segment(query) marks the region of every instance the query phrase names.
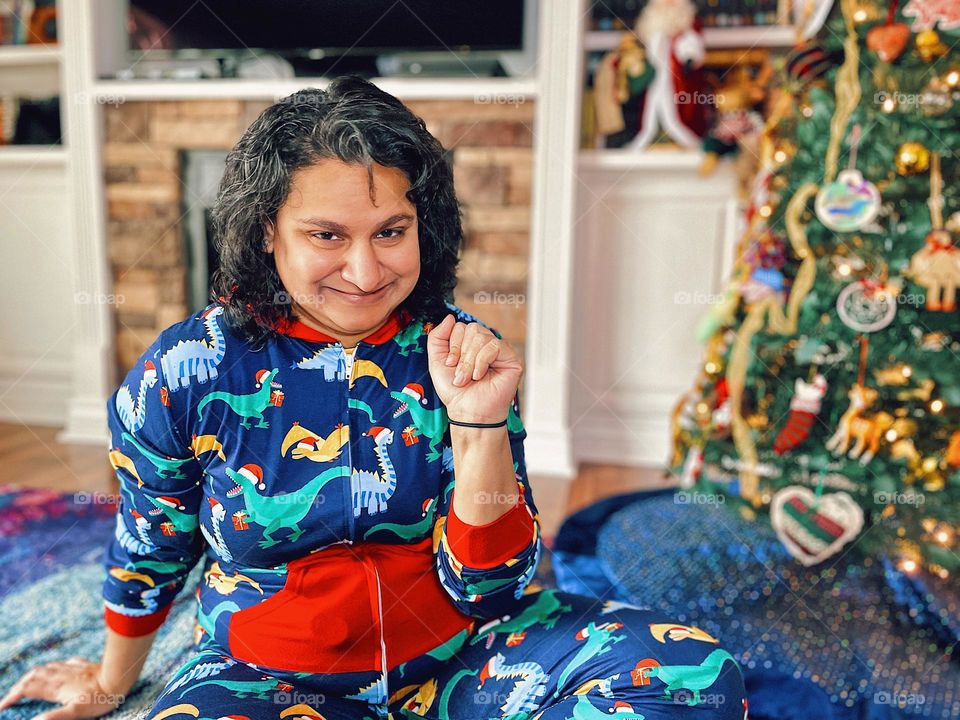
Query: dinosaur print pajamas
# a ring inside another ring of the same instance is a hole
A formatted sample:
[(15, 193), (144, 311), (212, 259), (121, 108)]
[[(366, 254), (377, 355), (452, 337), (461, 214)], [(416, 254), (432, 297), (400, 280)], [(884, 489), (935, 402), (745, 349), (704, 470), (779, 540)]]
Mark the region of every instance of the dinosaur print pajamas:
[[(713, 636), (648, 610), (552, 590), (538, 590), (531, 583), (541, 552), (540, 526), (525, 467), (518, 395), (507, 419), (519, 499), (516, 506), (486, 526), (467, 525), (453, 513), (454, 467), (446, 412), (431, 383), (426, 355), (427, 327), (399, 308), (384, 326), (347, 351), (333, 338), (299, 322), (284, 322), (277, 335), (256, 350), (230, 328), (217, 304), (167, 329), (150, 346), (107, 404), (113, 445), (109, 455), (122, 489), (114, 538), (107, 549), (104, 589), (106, 625), (123, 636), (147, 635), (161, 625), (192, 567), (202, 563), (193, 654), (166, 684), (149, 718), (298, 718), (575, 719), (746, 718), (746, 703), (739, 667)], [(481, 322), (454, 305), (448, 306), (459, 322)]]

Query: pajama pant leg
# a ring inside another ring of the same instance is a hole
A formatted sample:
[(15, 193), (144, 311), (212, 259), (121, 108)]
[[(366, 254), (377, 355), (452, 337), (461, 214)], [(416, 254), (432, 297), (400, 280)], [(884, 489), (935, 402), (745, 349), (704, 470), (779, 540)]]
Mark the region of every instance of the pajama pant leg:
[(348, 681), (342, 688), (333, 684), (348, 676), (312, 676), (300, 673), (269, 673), (213, 650), (201, 650), (183, 665), (168, 683), (147, 715), (148, 720), (214, 720), (228, 716), (240, 716), (256, 720), (293, 720), (323, 718), (327, 720), (373, 720), (379, 716), (366, 702), (343, 698), (350, 692), (355, 692), (358, 687)]
[(614, 717), (620, 720), (660, 719), (741, 720), (746, 717), (746, 698), (739, 666), (717, 639), (696, 628), (680, 625), (660, 612), (598, 601), (579, 595), (547, 590), (524, 596), (509, 619), (479, 624), (459, 651), (442, 663), (437, 663), (432, 674), (405, 703), (401, 697), (390, 707), (396, 717), (425, 717), (440, 720), (488, 720), (496, 717), (517, 720), (589, 720)]

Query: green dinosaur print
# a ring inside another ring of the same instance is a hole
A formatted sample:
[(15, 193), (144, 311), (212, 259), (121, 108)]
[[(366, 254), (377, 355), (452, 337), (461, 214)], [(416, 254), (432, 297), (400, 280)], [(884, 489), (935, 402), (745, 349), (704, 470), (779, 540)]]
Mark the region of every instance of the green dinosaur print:
[[(464, 629), (444, 643), (430, 651), (425, 654), (440, 661), (445, 661), (453, 657), (464, 645), (469, 634), (468, 630)], [(402, 678), (405, 668), (408, 663), (404, 662), (399, 667), (399, 672)]]
[(446, 687), (440, 696), (438, 706), (438, 716), (439, 720), (451, 720), (448, 707), (451, 694), (454, 688), (463, 677), (478, 675), (479, 671), (463, 669), (459, 671), (451, 678)]
[(672, 694), (680, 690), (687, 690), (693, 693), (692, 697), (687, 700), (687, 704), (691, 706), (699, 704), (701, 700), (700, 695), (701, 690), (708, 688), (718, 679), (724, 663), (729, 661), (736, 666), (736, 661), (730, 653), (722, 649), (715, 649), (706, 657), (700, 665), (660, 665), (649, 668), (647, 672), (650, 677), (656, 677), (666, 684), (665, 693), (665, 698), (671, 698)]
[(424, 350), (420, 343), (420, 338), (423, 332), (423, 325), (422, 321), (415, 321), (410, 324), (400, 332), (395, 335), (393, 339), (399, 347), (399, 353), (406, 358), (410, 352), (422, 353)]
[(226, 474), (237, 483), (238, 489), (227, 493), (228, 498), (242, 493), (250, 521), (264, 527), (263, 538), (259, 544), (264, 550), (281, 542), (271, 536), (283, 527), (292, 530), (287, 540), (294, 543), (302, 535), (303, 531), (298, 524), (314, 505), (317, 497), (324, 486), (335, 478), (350, 476), (350, 468), (345, 466), (336, 466), (327, 470), (313, 478), (306, 485), (292, 493), (275, 496), (260, 495), (256, 486), (245, 476), (229, 468), (225, 470)]
[(187, 567), (185, 564), (180, 562), (168, 562), (145, 560), (135, 562), (126, 563), (125, 569), (131, 570), (138, 572), (147, 569), (159, 574), (177, 574)]
[(516, 578), (483, 580), (475, 583), (465, 582), (465, 593), (468, 595), (482, 595), (487, 594), (505, 586), (517, 582)]
[(413, 423), (418, 430), (420, 435), (428, 437), (430, 450), (426, 456), (428, 461), (432, 462), (440, 458), (442, 454), (436, 447), (442, 440), (449, 426), (446, 410), (443, 406), (432, 410), (424, 408), (411, 400), (410, 396), (392, 390), (389, 395), (401, 404), (398, 410), (394, 412), (393, 417), (397, 417), (405, 412), (409, 412)]
[(561, 615), (572, 610), (571, 606), (561, 604), (554, 590), (544, 590), (537, 593), (537, 597), (534, 603), (525, 608), (518, 616), (503, 620), (495, 620), (481, 628), (475, 637), (471, 640), (471, 644), (477, 644), (488, 635), (508, 635), (515, 632), (521, 632), (538, 622), (544, 629), (551, 630), (559, 620)]
[(371, 406), (364, 401), (354, 398), (348, 398), (348, 408), (358, 409), (365, 413), (371, 424), (375, 424), (376, 422)]
[(598, 625), (591, 621), (587, 627), (581, 630), (577, 635), (577, 639), (583, 641), (583, 645), (560, 674), (554, 696), (559, 698), (559, 694), (567, 679), (576, 669), (595, 657), (608, 653), (614, 644), (627, 639), (626, 635), (614, 635), (613, 633), (623, 627), (622, 623), (602, 623)]
[(241, 395), (218, 391), (209, 393), (202, 398), (197, 406), (198, 417), (202, 419), (203, 410), (208, 404), (216, 400), (222, 401), (235, 413), (241, 417), (240, 423), (245, 429), (250, 429), (252, 420), (258, 420), (257, 428), (269, 428), (269, 423), (263, 418), (263, 411), (272, 406), (270, 399), (272, 390), (271, 385), (279, 370), (275, 368), (269, 371), (261, 383), (260, 389), (253, 393)]
[(364, 540), (368, 539), (371, 535), (380, 532), (392, 532), (399, 538), (409, 540), (409, 539), (425, 537), (430, 531), (434, 523), (434, 513), (437, 503), (437, 498), (432, 498), (427, 508), (422, 520), (412, 524), (406, 525), (395, 523), (380, 523), (369, 528), (364, 534)]
[(215, 625), (218, 617), (225, 612), (233, 613), (240, 611), (240, 607), (232, 601), (224, 601), (217, 604), (213, 609), (209, 615), (204, 613), (201, 606), (198, 606), (197, 617), (197, 622), (200, 626), (210, 637), (214, 637), (215, 633)]
[(153, 497), (147, 496), (147, 500), (155, 506), (156, 510), (150, 512), (151, 515), (156, 514), (162, 514), (166, 516), (173, 525), (176, 531), (187, 533), (193, 532), (199, 525), (199, 517), (195, 514), (185, 513), (162, 502)]
[(626, 712), (617, 712), (613, 715), (592, 705), (585, 695), (579, 695), (573, 710), (572, 720), (608, 720), (615, 715), (617, 720), (645, 720), (645, 716), (631, 709)]
[(182, 698), (188, 693), (206, 685), (218, 685), (228, 690), (238, 699), (242, 699), (250, 697), (255, 697), (261, 700), (271, 700), (271, 694), (279, 690), (277, 678), (265, 678), (257, 681), (237, 681), (214, 679), (203, 681), (190, 686), (178, 697)]
[(512, 433), (520, 433), (525, 429), (521, 419), (515, 410), (513, 404), (511, 403), (508, 413), (507, 424), (508, 431)]
[(132, 435), (124, 431), (121, 436), (124, 441), (132, 444), (142, 456), (146, 458), (156, 469), (158, 478), (168, 476), (173, 479), (182, 479), (186, 477), (180, 469), (183, 465), (194, 460), (192, 457), (183, 459), (170, 458), (159, 455), (153, 452), (141, 443)]

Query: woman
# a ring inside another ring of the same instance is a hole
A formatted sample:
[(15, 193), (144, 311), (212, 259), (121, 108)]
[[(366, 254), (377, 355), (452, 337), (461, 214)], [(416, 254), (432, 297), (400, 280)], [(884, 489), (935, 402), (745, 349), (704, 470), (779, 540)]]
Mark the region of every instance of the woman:
[(101, 663), (75, 659), (34, 669), (11, 690), (0, 707), (30, 696), (64, 703), (46, 718), (93, 717), (115, 707), (136, 681), (155, 635), (191, 567), (203, 560), (194, 656), (169, 681), (149, 717), (350, 718), (370, 717), (491, 718), (744, 718), (746, 703), (738, 665), (711, 635), (637, 608), (529, 586), (542, 550), (539, 524), (525, 469), (518, 391), (522, 362), (501, 335), (450, 303), (462, 238), (458, 207), (442, 147), (400, 101), (358, 78), (340, 78), (323, 91), (304, 90), (268, 107), (229, 154), (214, 217), (222, 265), (216, 278), (217, 303), (160, 334), (109, 402), (114, 464), (123, 490), (116, 535), (108, 550), (105, 588), (107, 643)]

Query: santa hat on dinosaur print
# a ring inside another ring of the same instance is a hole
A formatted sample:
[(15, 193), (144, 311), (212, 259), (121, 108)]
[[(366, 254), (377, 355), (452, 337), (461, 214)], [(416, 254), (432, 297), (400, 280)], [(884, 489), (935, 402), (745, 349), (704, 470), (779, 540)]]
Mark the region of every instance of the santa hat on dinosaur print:
[(403, 388), (402, 393), (409, 396), (418, 402), (426, 404), (427, 400), (425, 396), (424, 388), (420, 384), (414, 383), (409, 383)]
[(263, 473), (262, 468), (258, 465), (250, 463), (243, 466), (239, 469), (238, 473), (261, 490), (265, 489), (265, 485), (263, 482)]
[(265, 380), (269, 374), (269, 371), (265, 369), (262, 369), (256, 373), (256, 385), (258, 388), (262, 386)]

